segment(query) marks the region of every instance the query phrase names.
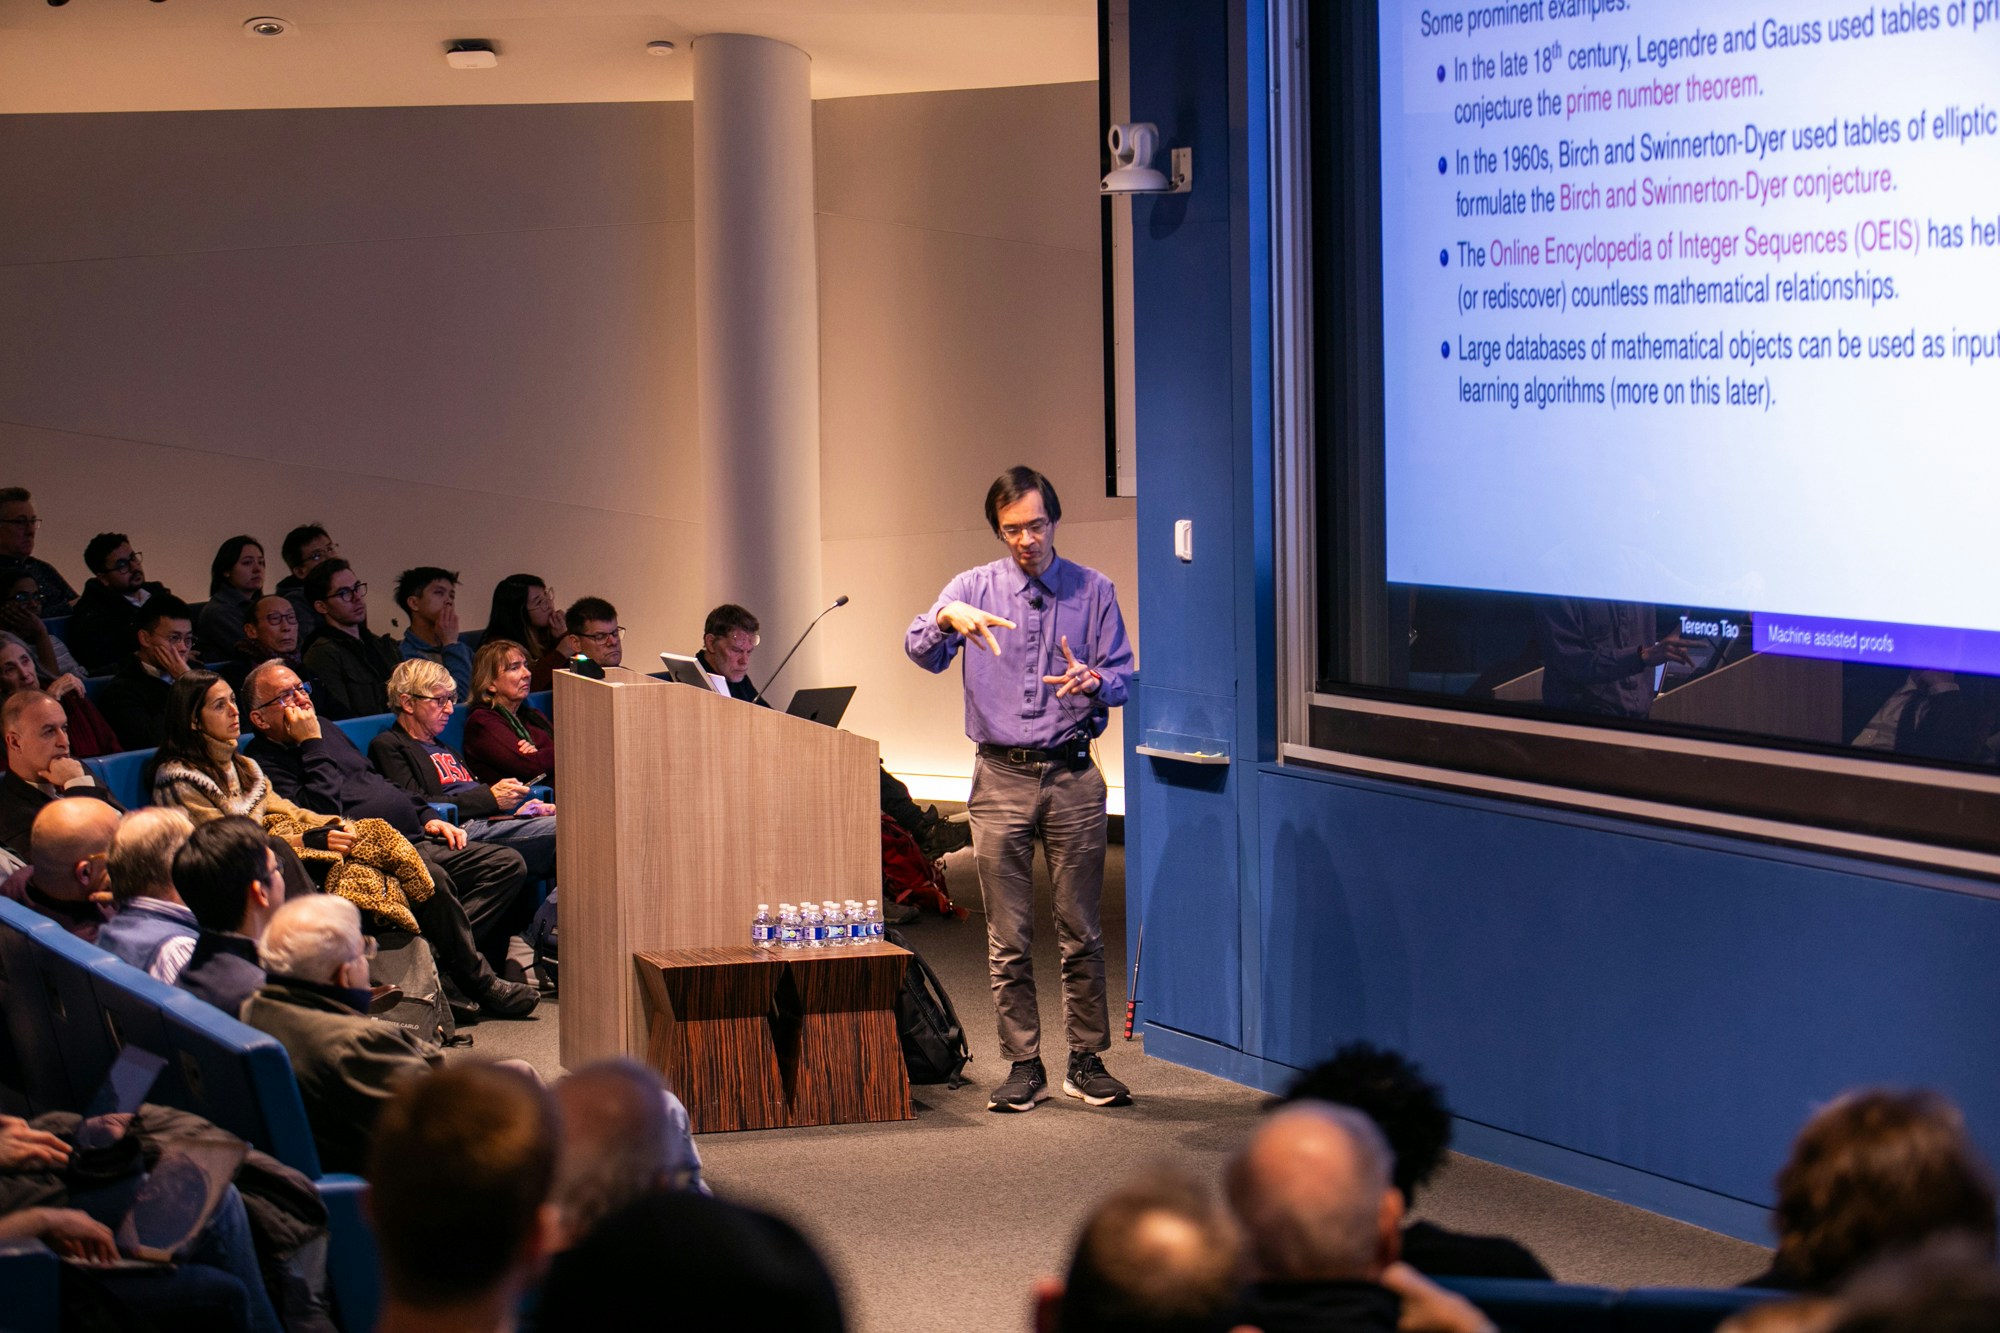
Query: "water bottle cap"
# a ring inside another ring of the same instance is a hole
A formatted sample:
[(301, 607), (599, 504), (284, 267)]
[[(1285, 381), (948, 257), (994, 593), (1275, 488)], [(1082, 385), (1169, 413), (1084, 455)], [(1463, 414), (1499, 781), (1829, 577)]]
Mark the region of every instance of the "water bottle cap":
[(759, 903), (757, 906), (760, 913), (769, 911), (769, 903)]
[(873, 907), (877, 905), (879, 900), (875, 899), (866, 899), (866, 906)]

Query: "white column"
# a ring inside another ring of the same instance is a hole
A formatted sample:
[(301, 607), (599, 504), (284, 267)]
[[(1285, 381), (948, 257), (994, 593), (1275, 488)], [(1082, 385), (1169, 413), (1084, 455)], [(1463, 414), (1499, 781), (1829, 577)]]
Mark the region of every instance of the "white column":
[[(754, 35), (712, 34), (694, 40), (693, 109), (697, 382), (708, 603), (738, 602), (760, 617), (764, 642), (750, 673), (761, 687), (790, 644), (829, 600), (822, 587), (819, 446), (819, 363), (812, 121), (808, 55), (794, 46)], [(800, 686), (822, 684), (816, 634), (786, 670), (773, 703), (779, 706)]]

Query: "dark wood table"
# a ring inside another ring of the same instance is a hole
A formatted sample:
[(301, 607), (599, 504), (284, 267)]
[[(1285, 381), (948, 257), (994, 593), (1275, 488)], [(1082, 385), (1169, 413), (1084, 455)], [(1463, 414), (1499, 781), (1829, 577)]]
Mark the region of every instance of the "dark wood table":
[(814, 949), (768, 950), (745, 945), (634, 953), (647, 1009), (649, 1063), (663, 1074), (688, 1109), (695, 1133), (913, 1119), (908, 1078), (896, 1027), (895, 1004), (909, 954), (896, 946), (884, 943)]

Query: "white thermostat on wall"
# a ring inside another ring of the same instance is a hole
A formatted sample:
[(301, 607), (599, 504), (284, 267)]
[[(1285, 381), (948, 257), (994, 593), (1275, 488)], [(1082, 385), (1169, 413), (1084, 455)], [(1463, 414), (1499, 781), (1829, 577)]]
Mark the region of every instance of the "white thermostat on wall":
[(1184, 563), (1193, 561), (1193, 525), (1191, 519), (1179, 519), (1174, 524), (1174, 551), (1177, 558)]

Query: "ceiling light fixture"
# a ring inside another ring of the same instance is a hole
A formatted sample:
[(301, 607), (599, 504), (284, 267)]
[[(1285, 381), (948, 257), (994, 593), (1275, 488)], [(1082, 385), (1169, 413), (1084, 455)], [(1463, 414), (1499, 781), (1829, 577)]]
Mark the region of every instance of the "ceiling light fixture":
[(462, 70), (492, 69), (498, 66), (498, 54), (492, 43), (483, 39), (470, 39), (450, 42), (446, 49), (446, 61), (451, 68)]
[(283, 36), (289, 33), (292, 28), (291, 23), (283, 18), (272, 16), (260, 16), (246, 20), (242, 26), (247, 36), (262, 38), (271, 38)]
[(668, 40), (656, 40), (647, 43), (645, 49), (647, 54), (658, 57), (672, 56), (676, 51), (676, 44)]

